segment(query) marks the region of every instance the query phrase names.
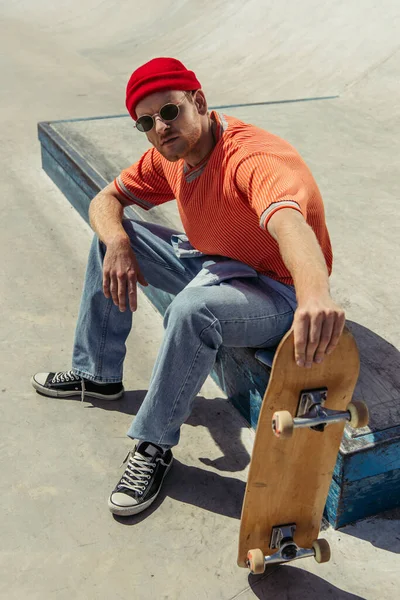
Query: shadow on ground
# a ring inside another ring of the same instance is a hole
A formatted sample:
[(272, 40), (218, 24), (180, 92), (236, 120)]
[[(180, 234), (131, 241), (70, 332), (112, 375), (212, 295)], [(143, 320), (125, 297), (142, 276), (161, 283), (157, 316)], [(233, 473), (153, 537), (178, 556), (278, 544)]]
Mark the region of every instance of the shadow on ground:
[[(359, 350), (360, 358), (360, 376), (354, 393), (354, 397), (367, 403), (370, 415), (369, 425), (368, 429), (373, 432), (386, 430), (400, 425), (400, 351), (386, 340), (371, 330), (357, 323), (350, 321), (345, 322), (354, 336)], [(354, 431), (354, 438), (364, 434), (364, 429)]]
[(396, 554), (400, 554), (400, 508), (391, 510), (344, 527), (338, 530), (338, 534), (343, 533), (369, 542), (374, 546)]
[[(185, 424), (194, 427), (203, 427), (207, 429), (221, 452), (221, 457), (215, 460), (211, 460), (206, 457), (198, 457), (202, 463), (223, 472), (236, 472), (241, 471), (250, 463), (250, 456), (243, 444), (241, 438), (241, 431), (246, 425), (244, 419), (237, 414), (227, 400), (222, 398), (207, 399), (201, 396), (197, 396), (193, 410)], [(136, 415), (141, 404), (146, 394), (145, 390), (127, 391), (121, 401), (98, 401), (94, 399), (89, 399), (92, 405), (86, 407), (90, 409), (95, 408), (105, 410), (121, 412), (132, 416)], [(235, 449), (233, 453), (231, 448)]]
[(122, 517), (114, 516), (115, 520), (124, 525), (134, 525), (144, 520), (157, 510), (167, 496), (185, 504), (190, 504), (201, 508), (210, 512), (239, 520), (241, 515), (242, 502), (245, 489), (245, 483), (235, 478), (225, 477), (219, 474), (199, 468), (185, 465), (174, 458), (174, 463), (157, 499), (144, 513), (130, 517)]
[(315, 575), (296, 566), (289, 566), (270, 567), (264, 575), (257, 576), (249, 575), (249, 585), (256, 598), (263, 600), (271, 600), (271, 598), (290, 600), (322, 600), (328, 598), (332, 600), (364, 600), (363, 597), (347, 592), (333, 585), (321, 577)]

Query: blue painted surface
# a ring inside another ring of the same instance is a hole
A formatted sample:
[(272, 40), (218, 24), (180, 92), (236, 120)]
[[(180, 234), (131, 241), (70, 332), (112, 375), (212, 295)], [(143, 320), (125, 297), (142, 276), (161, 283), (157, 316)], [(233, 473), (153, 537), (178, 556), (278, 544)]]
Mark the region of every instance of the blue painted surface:
[(342, 527), (356, 521), (382, 512), (393, 508), (399, 506), (400, 494), (400, 470), (396, 469), (391, 471), (349, 483), (344, 483), (340, 487), (336, 481), (332, 482), (325, 510), (325, 516), (334, 528)]
[(399, 449), (400, 441), (400, 432), (398, 436), (394, 436), (389, 440), (384, 443), (371, 446), (369, 452), (364, 451), (353, 453), (350, 460), (345, 461), (345, 465), (343, 477), (346, 482), (351, 482), (356, 481), (395, 470), (400, 470), (400, 453)]
[[(343, 526), (353, 521), (400, 505), (400, 427), (389, 430), (358, 436), (354, 439), (344, 438), (335, 468), (324, 515), (334, 527)], [(49, 124), (41, 124), (39, 135), (41, 141), (43, 168), (85, 220), (88, 221), (88, 209), (91, 198), (107, 183), (101, 176), (87, 165), (83, 157), (69, 147), (65, 148), (63, 138), (52, 132)], [(263, 396), (267, 385), (270, 371), (255, 359), (253, 350), (247, 349), (221, 348), (212, 374), (213, 378), (253, 428), (256, 428)], [(148, 285), (143, 291), (160, 313), (164, 314), (174, 296)]]
[[(400, 470), (400, 428), (396, 427), (379, 433), (365, 435), (359, 448), (352, 446), (351, 451), (343, 451), (343, 442), (334, 470), (333, 476), (339, 483), (344, 482), (344, 484), (361, 480), (398, 469)], [(366, 437), (368, 440), (368, 444), (364, 443)], [(400, 498), (399, 496), (398, 506), (400, 503)], [(371, 440), (376, 439), (375, 443)]]
[(344, 458), (342, 452), (340, 451), (338, 455), (333, 474), (333, 478), (337, 481), (341, 481), (343, 476), (344, 460)]
[(341, 517), (341, 513), (343, 513), (343, 507), (341, 503), (342, 494), (342, 490), (336, 479), (334, 478), (331, 483), (328, 495), (324, 512), (324, 516), (333, 527), (337, 528), (337, 520)]
[(38, 128), (38, 136), (42, 146), (44, 147), (57, 165), (64, 169), (66, 174), (77, 184), (88, 197), (88, 201), (108, 183), (99, 173), (86, 163), (85, 158), (75, 150), (66, 144), (63, 138), (56, 132), (51, 127), (48, 123), (39, 123)]
[(255, 355), (257, 360), (269, 368), (272, 368), (272, 366), (276, 350), (265, 349), (263, 350), (258, 350)]
[(84, 220), (88, 222), (88, 197), (84, 191), (69, 177), (65, 173), (64, 169), (48, 152), (42, 145), (42, 165), (44, 170), (68, 199)]
[(254, 352), (249, 349), (228, 348), (221, 347), (218, 354), (215, 370), (219, 380), (219, 384), (235, 407), (237, 408), (254, 429), (256, 428), (263, 396), (268, 383), (269, 375), (269, 371), (258, 364), (254, 357)]

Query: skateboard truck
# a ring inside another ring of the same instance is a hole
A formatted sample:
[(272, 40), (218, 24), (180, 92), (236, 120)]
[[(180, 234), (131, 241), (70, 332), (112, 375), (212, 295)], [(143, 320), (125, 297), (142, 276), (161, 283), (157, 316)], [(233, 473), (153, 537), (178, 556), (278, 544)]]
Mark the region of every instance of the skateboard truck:
[(364, 427), (368, 422), (368, 409), (364, 403), (355, 401), (349, 404), (346, 411), (329, 409), (324, 406), (327, 399), (328, 392), (327, 388), (317, 388), (319, 389), (305, 390), (301, 392), (296, 416), (293, 418), (288, 411), (278, 411), (274, 413), (272, 420), (272, 428), (274, 433), (277, 437), (286, 438), (291, 436), (295, 428), (310, 428), (317, 431), (324, 432), (326, 425), (346, 421), (353, 427)]
[(324, 431), (326, 425), (343, 421), (349, 421), (352, 415), (347, 411), (335, 411), (324, 407), (327, 397), (328, 392), (327, 388), (320, 388), (322, 389), (306, 390), (301, 393), (298, 409), (294, 421), (294, 428), (309, 427), (317, 431)]
[(311, 548), (302, 548), (297, 545), (294, 540), (294, 533), (296, 529), (296, 525), (292, 523), (273, 527), (271, 536), (270, 549), (278, 549), (274, 554), (267, 556), (259, 549), (249, 550), (247, 557), (247, 566), (253, 574), (259, 574), (263, 572), (268, 565), (275, 564), (279, 564), (289, 562), (303, 558), (314, 557), (317, 562), (327, 562), (330, 558), (330, 550), (328, 542), (323, 539), (315, 540)]
[(287, 562), (310, 556), (314, 556), (314, 550), (301, 548), (295, 543), (293, 538), (296, 527), (295, 523), (273, 527), (270, 546), (271, 549), (277, 549), (276, 553), (264, 558), (265, 565)]

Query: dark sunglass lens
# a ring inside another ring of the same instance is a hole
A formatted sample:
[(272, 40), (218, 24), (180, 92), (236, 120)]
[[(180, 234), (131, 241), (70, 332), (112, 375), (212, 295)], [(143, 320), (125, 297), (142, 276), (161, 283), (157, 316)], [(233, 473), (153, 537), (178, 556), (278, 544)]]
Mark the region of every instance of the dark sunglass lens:
[(167, 121), (171, 121), (176, 119), (179, 113), (179, 107), (174, 104), (165, 104), (160, 110), (160, 115), (163, 120)]
[(140, 117), (136, 122), (136, 125), (137, 129), (141, 132), (147, 132), (151, 130), (154, 122), (152, 117), (150, 116), (142, 116), (144, 117)]

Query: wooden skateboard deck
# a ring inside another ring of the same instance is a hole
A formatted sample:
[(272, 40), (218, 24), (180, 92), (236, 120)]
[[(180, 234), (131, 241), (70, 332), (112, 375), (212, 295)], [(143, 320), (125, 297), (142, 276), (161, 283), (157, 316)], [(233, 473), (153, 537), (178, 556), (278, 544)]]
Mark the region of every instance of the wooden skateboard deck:
[(272, 431), (272, 418), (275, 411), (287, 410), (295, 417), (301, 391), (327, 387), (326, 409), (345, 410), (351, 401), (359, 371), (359, 356), (355, 340), (349, 331), (345, 329), (335, 350), (320, 364), (314, 363), (310, 369), (297, 366), (294, 356), (294, 333), (290, 330), (283, 338), (275, 354), (270, 378), (260, 412), (243, 505), (239, 539), (238, 566), (247, 567), (247, 554), (250, 549), (261, 549), (266, 557), (278, 551), (270, 548), (272, 529), (280, 525), (296, 523), (294, 542), (300, 547), (309, 549), (318, 537), (323, 513), (345, 425), (344, 421), (328, 425), (323, 432), (307, 428), (295, 429), (290, 439), (278, 439)]

